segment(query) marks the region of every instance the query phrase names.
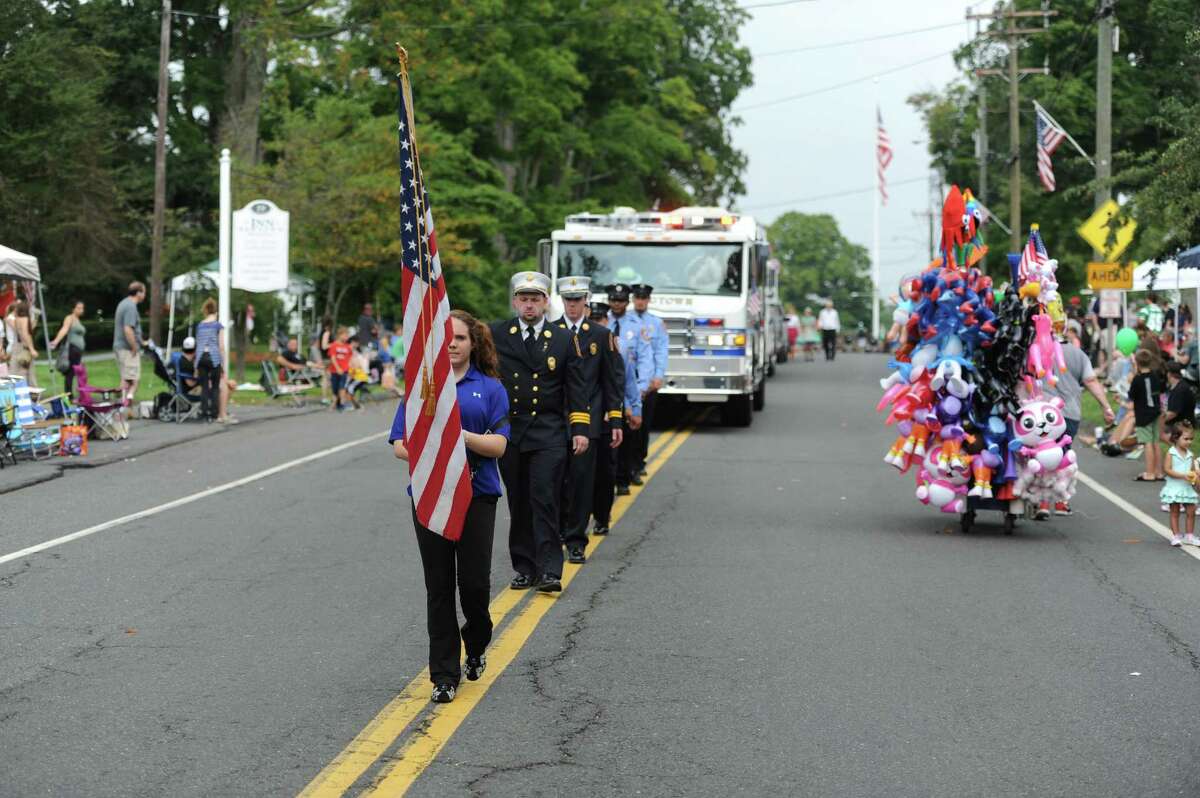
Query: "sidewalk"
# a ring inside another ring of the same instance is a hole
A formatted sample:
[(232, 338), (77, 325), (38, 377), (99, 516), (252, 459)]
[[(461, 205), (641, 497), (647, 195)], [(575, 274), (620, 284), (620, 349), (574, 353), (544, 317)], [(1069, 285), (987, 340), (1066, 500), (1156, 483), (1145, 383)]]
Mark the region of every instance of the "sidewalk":
[(16, 466), (8, 465), (0, 471), (0, 495), (60, 477), (69, 469), (94, 468), (138, 457), (149, 453), (209, 436), (234, 431), (247, 424), (253, 424), (279, 418), (321, 412), (326, 409), (317, 402), (299, 408), (275, 404), (269, 405), (244, 405), (236, 407), (235, 414), (240, 423), (236, 425), (226, 425), (196, 421), (177, 423), (162, 422), (152, 419), (131, 421), (130, 437), (122, 441), (88, 440), (88, 456), (74, 458), (58, 456), (36, 461), (21, 459)]

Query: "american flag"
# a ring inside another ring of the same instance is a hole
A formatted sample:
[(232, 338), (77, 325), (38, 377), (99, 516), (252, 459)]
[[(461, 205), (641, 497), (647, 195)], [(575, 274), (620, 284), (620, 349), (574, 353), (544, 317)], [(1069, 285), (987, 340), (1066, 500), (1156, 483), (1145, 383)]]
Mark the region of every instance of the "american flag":
[(759, 288), (755, 287), (750, 292), (747, 303), (747, 310), (752, 315), (757, 315), (761, 310), (761, 292)]
[(1027, 243), (1022, 252), (1018, 267), (1018, 283), (1023, 285), (1028, 279), (1035, 266), (1045, 263), (1048, 258), (1048, 254), (1040, 235), (1038, 227), (1034, 225), (1031, 229)]
[(409, 472), (418, 523), (452, 541), (461, 538), (464, 519), (472, 497), (471, 481), (456, 395), (456, 387), (447, 350), (451, 334), (450, 308), (437, 249), (433, 218), (423, 184), (413, 122), (411, 89), (402, 57), (399, 116), (399, 156), (401, 177), (400, 224), (405, 359), (404, 370), (405, 445), (409, 454)]
[(1056, 186), (1052, 163), (1051, 156), (1067, 137), (1067, 133), (1055, 123), (1053, 119), (1035, 101), (1037, 142), (1037, 156), (1038, 176), (1045, 190), (1049, 192), (1055, 191)]
[(877, 165), (877, 178), (880, 194), (881, 204), (886, 205), (888, 198), (886, 186), (885, 171), (892, 161), (893, 153), (888, 135), (883, 126), (880, 108), (877, 107), (877, 141), (876, 145)]

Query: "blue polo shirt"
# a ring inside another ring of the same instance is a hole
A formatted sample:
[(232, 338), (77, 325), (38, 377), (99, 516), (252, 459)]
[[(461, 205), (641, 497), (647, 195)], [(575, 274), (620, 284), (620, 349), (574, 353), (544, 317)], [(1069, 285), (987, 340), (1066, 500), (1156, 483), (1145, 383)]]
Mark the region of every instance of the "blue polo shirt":
[[(486, 376), (471, 365), (462, 379), (456, 383), (456, 392), (463, 431), (481, 434), (499, 434), (509, 439), (509, 406), (507, 392), (499, 380)], [(501, 482), (497, 459), (483, 457), (469, 451), (469, 460), (471, 467), (473, 496), (502, 496)], [(398, 407), (389, 436), (389, 444), (405, 438), (405, 420), (404, 405), (402, 401)]]

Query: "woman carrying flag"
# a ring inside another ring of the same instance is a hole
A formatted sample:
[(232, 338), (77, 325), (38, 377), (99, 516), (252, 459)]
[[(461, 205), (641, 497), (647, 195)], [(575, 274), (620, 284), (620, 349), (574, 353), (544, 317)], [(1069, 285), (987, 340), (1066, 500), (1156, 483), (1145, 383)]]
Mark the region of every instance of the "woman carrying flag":
[[(466, 651), (466, 679), (478, 680), (486, 668), (485, 650), (492, 637), (492, 624), (488, 606), (490, 597), (490, 572), (496, 505), (502, 489), (497, 460), (505, 451), (509, 434), (507, 392), (499, 380), (497, 355), (489, 327), (462, 310), (450, 312), (453, 333), (448, 345), (450, 364), (456, 383), (456, 394), (471, 477), (472, 496), (460, 537), (456, 542), (427, 529), (417, 520), (415, 503), (413, 514), (426, 585), (430, 678), (434, 685), (432, 701), (446, 704), (454, 699), (462, 673), (460, 658), (463, 644)], [(389, 438), (396, 457), (406, 461), (410, 457), (405, 445), (405, 410), (402, 402), (397, 410)], [(466, 622), (458, 630), (455, 591), (456, 581)]]

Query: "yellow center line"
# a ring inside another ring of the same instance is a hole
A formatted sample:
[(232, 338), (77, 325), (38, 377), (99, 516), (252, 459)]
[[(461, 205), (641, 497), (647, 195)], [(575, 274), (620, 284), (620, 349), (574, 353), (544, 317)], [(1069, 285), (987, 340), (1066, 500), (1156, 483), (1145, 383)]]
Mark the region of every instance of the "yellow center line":
[[(429, 707), (429, 672), (427, 666), (391, 700), (362, 730), (300, 793), (300, 798), (330, 798), (343, 795), (395, 741), (420, 713)], [(489, 607), (494, 627), (498, 628), (507, 615), (529, 593), (505, 588), (495, 597)], [(618, 497), (614, 503), (610, 526), (614, 526), (641, 488), (634, 486), (629, 496)], [(647, 459), (652, 459), (679, 433), (673, 429), (662, 432), (649, 446)], [(493, 661), (498, 654), (494, 647), (489, 652), (489, 672), (496, 670)], [(591, 553), (601, 538), (593, 537), (589, 542), (587, 553)], [(563, 568), (572, 575), (580, 566), (568, 564)], [(647, 469), (649, 475), (658, 469), (653, 463)], [(563, 584), (565, 589), (570, 577), (564, 572)]]
[[(454, 702), (443, 705), (433, 705), (426, 724), (414, 732), (392, 761), (383, 767), (374, 784), (363, 795), (386, 797), (402, 796), (435, 758), (458, 728), (516, 656), (536, 629), (543, 616), (554, 606), (555, 600), (550, 594), (539, 594), (525, 606), (489, 649), (487, 670), (482, 678), (475, 682), (463, 682)], [(660, 457), (647, 467), (646, 484), (693, 433), (695, 427), (689, 427), (674, 435)], [(632, 492), (630, 496), (620, 498), (614, 503), (612, 525), (630, 508), (637, 494)], [(562, 578), (565, 591), (582, 566), (566, 564)], [(588, 547), (589, 553), (600, 545), (602, 538), (592, 537)]]

